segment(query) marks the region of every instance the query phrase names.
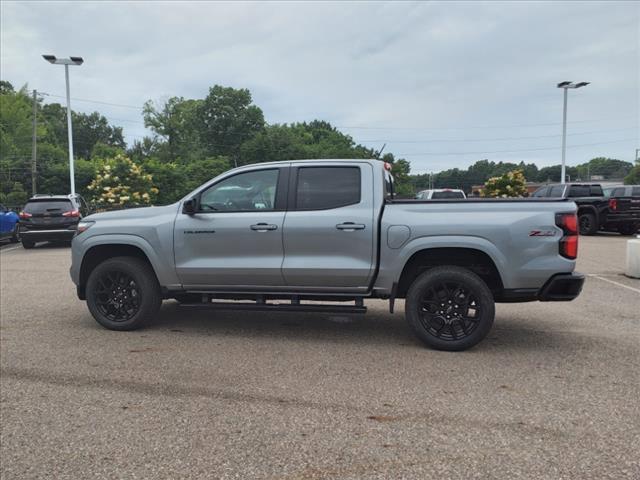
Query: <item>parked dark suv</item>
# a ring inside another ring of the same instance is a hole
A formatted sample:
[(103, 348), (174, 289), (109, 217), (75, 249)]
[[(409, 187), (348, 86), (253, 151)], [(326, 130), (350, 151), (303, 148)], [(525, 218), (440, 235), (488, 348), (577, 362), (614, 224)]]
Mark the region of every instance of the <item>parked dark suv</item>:
[(69, 195), (37, 195), (28, 200), (20, 214), (20, 236), (22, 244), (25, 249), (33, 248), (36, 242), (43, 241), (57, 241), (70, 242), (74, 236), (79, 220), (87, 214), (87, 205), (80, 195), (73, 196)]

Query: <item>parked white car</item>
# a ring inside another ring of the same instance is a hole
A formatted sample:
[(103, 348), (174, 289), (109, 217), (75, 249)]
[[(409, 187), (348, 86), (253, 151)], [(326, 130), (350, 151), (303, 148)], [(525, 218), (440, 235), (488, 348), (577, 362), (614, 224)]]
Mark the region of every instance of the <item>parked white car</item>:
[(431, 189), (421, 191), (416, 194), (416, 199), (424, 200), (439, 199), (465, 199), (466, 197), (465, 193), (459, 189)]

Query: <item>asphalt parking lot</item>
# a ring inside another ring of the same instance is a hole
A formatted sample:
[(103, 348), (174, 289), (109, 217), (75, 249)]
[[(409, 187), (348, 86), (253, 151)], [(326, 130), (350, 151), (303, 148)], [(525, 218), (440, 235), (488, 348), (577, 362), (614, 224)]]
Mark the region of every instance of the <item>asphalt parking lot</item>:
[(112, 332), (99, 327), (78, 299), (68, 275), (69, 248), (44, 245), (30, 251), (8, 245), (0, 251), (1, 277), (0, 367), (1, 371), (0, 476), (4, 479), (47, 478), (268, 478), (272, 479), (449, 478), (640, 479), (640, 281), (623, 277), (626, 238), (614, 235), (581, 238), (579, 271), (589, 274), (582, 295), (572, 303), (499, 304), (494, 329), (483, 343), (468, 352), (452, 353), (427, 350), (410, 332), (401, 313), (390, 315), (385, 301), (370, 302), (367, 316), (331, 317), (316, 314), (208, 313), (180, 311), (174, 301), (166, 301), (154, 326), (138, 332)]

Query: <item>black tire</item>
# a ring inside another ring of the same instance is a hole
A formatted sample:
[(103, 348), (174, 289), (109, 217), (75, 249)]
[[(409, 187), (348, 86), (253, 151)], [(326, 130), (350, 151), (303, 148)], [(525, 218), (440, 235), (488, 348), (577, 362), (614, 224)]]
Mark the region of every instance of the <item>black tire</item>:
[(161, 290), (154, 272), (148, 263), (138, 258), (132, 257), (114, 257), (101, 263), (90, 273), (86, 286), (86, 296), (88, 308), (95, 320), (107, 329), (123, 331), (138, 329), (155, 317), (162, 303)]
[(24, 249), (30, 249), (34, 248), (35, 244), (35, 242), (22, 239), (21, 242)]
[(408, 322), (418, 337), (428, 346), (437, 350), (456, 351), (465, 350), (474, 346), (486, 337), (493, 324), (495, 313), (495, 303), (491, 292), (484, 281), (474, 273), (464, 268), (455, 266), (444, 266), (433, 268), (420, 275), (411, 285), (407, 294), (405, 304), (405, 314)]
[(597, 233), (598, 229), (596, 218), (594, 214), (590, 213), (583, 213), (579, 215), (579, 234), (585, 236), (594, 235)]
[(10, 238), (10, 242), (12, 243), (16, 243), (20, 242), (19, 225), (20, 224), (16, 223), (11, 237)]
[(628, 236), (630, 235), (634, 235), (638, 230), (638, 226), (634, 224), (623, 224), (619, 226), (618, 227), (618, 232), (622, 235)]

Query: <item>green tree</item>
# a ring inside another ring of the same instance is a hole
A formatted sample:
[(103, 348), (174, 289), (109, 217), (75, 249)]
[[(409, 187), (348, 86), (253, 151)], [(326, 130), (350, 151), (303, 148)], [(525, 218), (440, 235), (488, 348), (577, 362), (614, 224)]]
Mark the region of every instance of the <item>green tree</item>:
[[(96, 111), (90, 114), (72, 112), (74, 156), (87, 159), (91, 158), (92, 151), (98, 143), (123, 150), (126, 146), (121, 127), (111, 125), (107, 119)], [(41, 113), (42, 119), (48, 128), (48, 134), (44, 140), (49, 143), (66, 147), (68, 143), (67, 134), (66, 108), (58, 103), (42, 105)]]
[(640, 160), (636, 160), (635, 165), (630, 171), (628, 175), (624, 179), (624, 185), (640, 185)]
[(269, 125), (241, 145), (238, 164), (298, 159), (327, 158), (373, 158), (374, 154), (372, 150), (355, 143), (352, 137), (341, 132), (328, 122), (317, 120), (310, 122)]
[(208, 94), (197, 106), (197, 115), (200, 140), (209, 156), (221, 155), (230, 157), (237, 163), (240, 145), (262, 130), (265, 125), (263, 113), (261, 109), (252, 103), (251, 93), (246, 89), (237, 89), (216, 85), (211, 87)]
[(151, 101), (146, 102), (143, 109), (143, 116), (146, 127), (151, 129), (163, 142), (154, 141), (151, 143), (145, 138), (142, 143), (138, 143), (138, 147), (153, 147), (152, 152), (158, 156), (162, 161), (174, 162), (180, 159), (186, 160), (203, 154), (200, 144), (200, 129), (198, 124), (197, 109), (203, 100), (186, 100), (182, 97), (172, 97), (162, 104), (156, 105)]

